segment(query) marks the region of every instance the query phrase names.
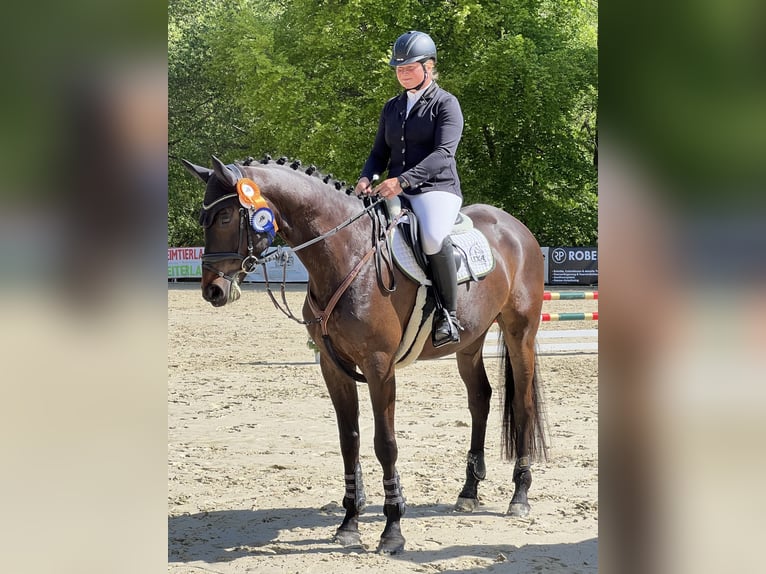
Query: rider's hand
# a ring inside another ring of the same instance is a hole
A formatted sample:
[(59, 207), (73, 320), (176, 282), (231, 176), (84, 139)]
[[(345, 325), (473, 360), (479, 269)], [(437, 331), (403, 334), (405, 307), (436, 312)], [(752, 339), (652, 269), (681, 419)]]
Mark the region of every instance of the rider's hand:
[(379, 195), (384, 198), (389, 198), (400, 194), (403, 190), (397, 178), (390, 178), (385, 180), (373, 190), (374, 193)]
[(370, 180), (366, 177), (361, 177), (357, 183), (354, 191), (357, 196), (364, 194), (364, 195), (368, 195), (373, 192), (370, 186)]

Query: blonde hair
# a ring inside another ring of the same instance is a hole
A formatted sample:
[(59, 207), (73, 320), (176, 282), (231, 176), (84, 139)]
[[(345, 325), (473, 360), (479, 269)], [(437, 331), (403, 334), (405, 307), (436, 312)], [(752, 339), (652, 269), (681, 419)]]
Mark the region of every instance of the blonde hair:
[[(439, 78), (439, 73), (437, 69), (436, 68), (436, 63), (434, 59), (433, 58), (429, 58), (425, 63), (427, 66), (429, 70), (429, 72), (433, 80), (435, 81)], [(432, 65), (428, 66), (429, 63)]]

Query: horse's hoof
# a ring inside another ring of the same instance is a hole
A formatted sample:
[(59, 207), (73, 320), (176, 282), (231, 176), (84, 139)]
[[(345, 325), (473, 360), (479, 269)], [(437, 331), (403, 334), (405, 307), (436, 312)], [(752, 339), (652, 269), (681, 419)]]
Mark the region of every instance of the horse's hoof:
[(459, 497), (456, 503), (455, 507), (455, 511), (460, 512), (472, 513), (480, 504), (478, 498), (469, 498)]
[(403, 536), (399, 535), (394, 536), (390, 536), (384, 539), (382, 537), (376, 551), (378, 554), (391, 555), (397, 554), (403, 552), (405, 544), (405, 540)]
[(513, 517), (525, 517), (530, 513), (531, 509), (530, 505), (527, 503), (510, 503), (507, 514)]
[(345, 548), (362, 548), (361, 536), (358, 531), (348, 530), (337, 530), (332, 540)]

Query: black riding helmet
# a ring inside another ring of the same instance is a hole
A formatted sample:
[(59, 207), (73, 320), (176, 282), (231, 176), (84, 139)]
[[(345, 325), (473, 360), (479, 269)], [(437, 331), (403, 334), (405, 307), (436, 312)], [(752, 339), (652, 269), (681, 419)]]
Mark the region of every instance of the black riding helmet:
[(424, 63), (429, 59), (436, 61), (437, 53), (435, 44), (429, 35), (425, 33), (417, 31), (410, 31), (398, 37), (393, 46), (392, 55), (389, 65), (395, 67), (418, 62)]

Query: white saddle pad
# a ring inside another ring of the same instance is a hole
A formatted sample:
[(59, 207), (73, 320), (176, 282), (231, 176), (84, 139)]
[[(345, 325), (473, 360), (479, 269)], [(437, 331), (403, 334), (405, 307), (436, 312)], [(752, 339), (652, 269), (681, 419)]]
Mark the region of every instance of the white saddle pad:
[[(477, 229), (473, 228), (468, 231), (450, 235), (453, 243), (461, 254), (462, 262), (457, 271), (457, 279), (459, 284), (469, 280), (471, 276), (468, 265), (476, 277), (481, 277), (486, 275), (494, 268), (495, 262), (490, 246), (484, 235)], [(397, 226), (392, 231), (392, 249), (395, 262), (402, 272), (420, 285), (432, 285), (430, 280), (418, 264), (410, 248)]]

